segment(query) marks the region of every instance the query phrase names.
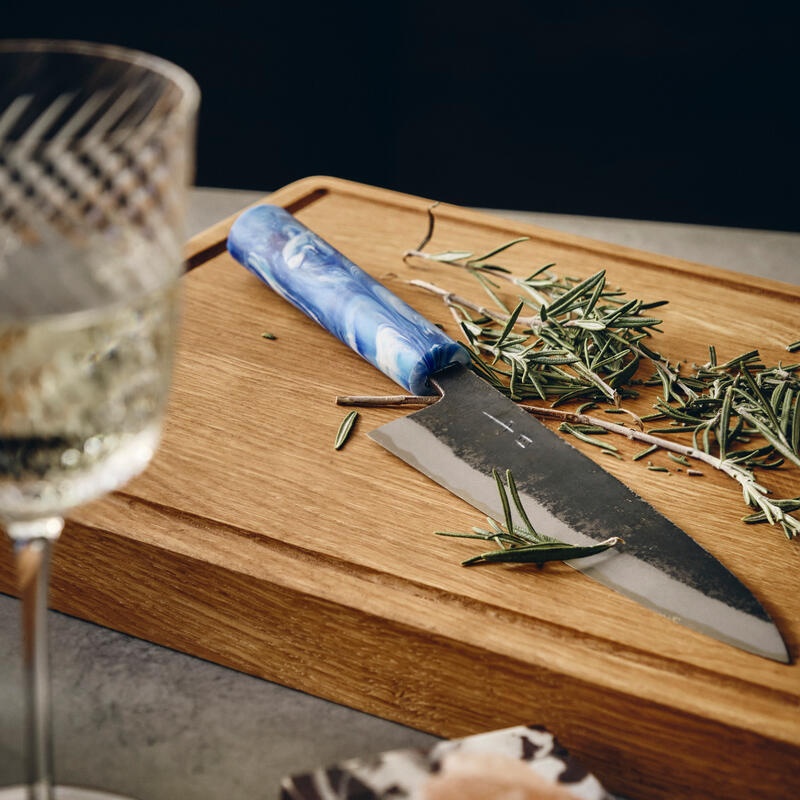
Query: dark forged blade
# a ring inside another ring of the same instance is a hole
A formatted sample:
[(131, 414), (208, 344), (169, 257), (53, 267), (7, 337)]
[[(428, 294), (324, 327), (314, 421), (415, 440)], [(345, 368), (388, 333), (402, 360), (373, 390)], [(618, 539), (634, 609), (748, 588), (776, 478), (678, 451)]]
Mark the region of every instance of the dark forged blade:
[(591, 544), (615, 535), (623, 538), (625, 543), (596, 556), (567, 563), (597, 581), (682, 624), (747, 651), (788, 664), (788, 651), (774, 623), (752, 593), (725, 567), (685, 533), (603, 469), (468, 370), (458, 367), (436, 374), (435, 379), (444, 392), (443, 398), (431, 406), (378, 428), (369, 434), (372, 439), (464, 500), (499, 521), (504, 518), (492, 470), (512, 470), (524, 507), (537, 531), (575, 545)]

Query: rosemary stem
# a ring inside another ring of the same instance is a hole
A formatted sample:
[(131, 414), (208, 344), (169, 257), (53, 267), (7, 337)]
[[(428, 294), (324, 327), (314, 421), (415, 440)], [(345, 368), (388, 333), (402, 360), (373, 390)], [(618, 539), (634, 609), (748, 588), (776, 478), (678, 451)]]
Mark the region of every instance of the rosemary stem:
[[(673, 441), (603, 419), (598, 417), (546, 407), (518, 404), (520, 408), (537, 417), (553, 419), (576, 424), (593, 425), (633, 440), (656, 446), (661, 449), (700, 461), (736, 480), (753, 500), (750, 504), (767, 510), (774, 518), (795, 531), (795, 535), (800, 532), (800, 523), (786, 514), (781, 508), (766, 497), (766, 490), (754, 481), (751, 473), (726, 459), (721, 459), (694, 447), (679, 444)], [(353, 405), (375, 407), (388, 406), (430, 405), (438, 401), (440, 396), (395, 395), (391, 396), (362, 396), (345, 395), (336, 397), (336, 404), (348, 406)]]
[(382, 407), (387, 406), (429, 405), (434, 403), (440, 399), (439, 395), (424, 396), (410, 395), (399, 395), (379, 396), (341, 395), (336, 397), (336, 405), (347, 406)]
[[(509, 315), (488, 308), (477, 304), (452, 292), (448, 291), (428, 282), (417, 279), (409, 281), (409, 284), (423, 289), (441, 297), (448, 306), (455, 304), (463, 306), (493, 319), (498, 322), (504, 323), (508, 320)], [(523, 321), (518, 320), (517, 325), (522, 324)], [(524, 323), (528, 325), (530, 321), (528, 320)]]
[[(435, 255), (426, 253), (419, 250), (409, 250), (404, 253), (404, 258), (411, 257), (416, 257), (436, 262), (439, 262)], [(493, 273), (493, 277), (504, 280), (513, 284), (519, 285), (519, 279), (508, 273), (499, 272)], [(455, 260), (446, 262), (453, 266), (461, 268), (465, 270), (470, 270), (470, 264), (463, 263), (459, 260)]]
[[(459, 295), (429, 282), (418, 279), (411, 279), (408, 283), (438, 296), (451, 308), (453, 304), (459, 305), (486, 316), (500, 323), (504, 323), (508, 321), (511, 315), (477, 304)], [(539, 314), (526, 317), (521, 316), (514, 322), (514, 327), (529, 329), (534, 333), (538, 333), (543, 329), (549, 327), (547, 322), (543, 322)], [(569, 320), (563, 323), (563, 327), (576, 327), (581, 320)], [(507, 277), (501, 273), (496, 277)], [(644, 356), (644, 352), (638, 351)]]
[[(682, 455), (699, 460), (737, 479), (738, 471), (716, 457), (690, 446), (682, 445), (668, 439), (660, 437), (594, 416), (545, 407), (521, 404), (517, 404), (519, 408), (537, 417), (554, 419), (575, 424), (593, 425), (633, 440), (643, 442)], [(362, 396), (345, 395), (336, 397), (336, 404), (347, 406), (366, 406), (371, 407), (417, 405), (429, 405), (439, 401), (439, 396), (394, 395), (386, 396)]]
[(447, 307), (456, 324), (459, 329), (461, 326), (462, 319), (459, 314), (454, 305), (448, 303)]

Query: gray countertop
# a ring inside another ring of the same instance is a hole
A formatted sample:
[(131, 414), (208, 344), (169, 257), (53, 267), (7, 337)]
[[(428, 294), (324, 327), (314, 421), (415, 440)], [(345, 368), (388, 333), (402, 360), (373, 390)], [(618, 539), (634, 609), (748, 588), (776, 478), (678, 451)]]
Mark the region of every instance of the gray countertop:
[[(432, 736), (57, 613), (51, 613), (50, 628), (53, 665), (57, 775), (61, 783), (100, 787), (146, 800), (221, 800), (229, 798), (277, 798), (279, 777), (346, 758), (398, 747), (419, 746), (435, 740)], [(497, 211), (501, 215), (599, 239), (793, 283), (800, 283), (800, 234), (509, 211)], [(0, 596), (0, 786), (22, 781), (22, 698), (17, 600)], [(191, 196), (190, 235), (264, 196), (265, 192), (195, 188)]]

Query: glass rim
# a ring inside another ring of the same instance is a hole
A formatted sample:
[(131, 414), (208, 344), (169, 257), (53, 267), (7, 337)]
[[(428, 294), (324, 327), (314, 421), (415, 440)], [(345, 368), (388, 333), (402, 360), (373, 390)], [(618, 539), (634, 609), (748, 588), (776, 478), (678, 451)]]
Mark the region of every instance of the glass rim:
[(0, 39), (0, 54), (11, 53), (63, 53), (110, 59), (125, 62), (146, 68), (165, 77), (180, 89), (182, 94), (175, 111), (191, 116), (199, 107), (201, 93), (198, 84), (188, 71), (167, 59), (139, 50), (117, 45), (65, 39), (18, 39)]
[[(122, 46), (76, 40), (42, 39), (0, 39), (0, 54), (60, 53), (108, 59), (142, 67), (162, 76), (179, 89), (181, 96), (169, 114), (190, 119), (196, 114), (200, 100), (200, 89), (193, 77), (184, 69), (164, 58)], [(145, 290), (129, 297), (119, 298), (97, 306), (64, 312), (17, 314), (10, 312), (0, 312), (0, 326), (41, 321), (52, 318), (61, 318), (66, 323), (70, 324), (100, 312), (112, 311), (116, 307), (124, 305), (149, 293)], [(170, 285), (178, 283), (185, 270), (185, 262), (182, 258), (180, 265), (176, 265), (175, 273), (166, 275), (150, 291), (166, 290)]]

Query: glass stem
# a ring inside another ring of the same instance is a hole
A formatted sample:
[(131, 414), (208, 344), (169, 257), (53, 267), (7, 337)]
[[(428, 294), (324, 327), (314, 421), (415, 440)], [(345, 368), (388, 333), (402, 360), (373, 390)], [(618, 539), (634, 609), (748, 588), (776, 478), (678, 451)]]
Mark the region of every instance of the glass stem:
[(19, 590), (22, 605), (23, 661), (27, 713), (26, 736), (28, 800), (53, 800), (53, 756), (47, 623), (48, 587), (52, 546), (64, 526), (61, 518), (48, 518), (31, 522), (13, 523), (7, 527), (14, 544)]

